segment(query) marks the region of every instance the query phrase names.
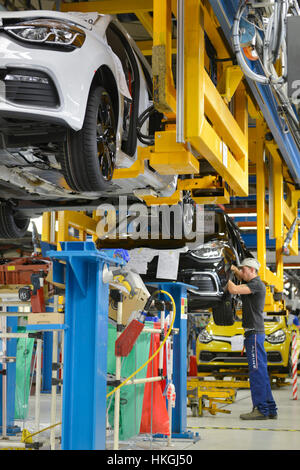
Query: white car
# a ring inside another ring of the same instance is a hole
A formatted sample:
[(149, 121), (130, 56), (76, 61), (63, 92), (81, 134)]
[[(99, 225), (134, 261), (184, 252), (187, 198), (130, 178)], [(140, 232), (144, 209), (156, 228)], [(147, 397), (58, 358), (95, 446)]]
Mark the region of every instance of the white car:
[(150, 66), (121, 24), (112, 16), (95, 13), (64, 13), (53, 11), (29, 11), (7, 12), (0, 11), (0, 201), (0, 238), (14, 238), (23, 236), (28, 226), (29, 218), (46, 210), (85, 209), (94, 208), (105, 198), (111, 199), (120, 195), (134, 196), (137, 190), (150, 188), (160, 196), (170, 196), (176, 188), (176, 176), (159, 175), (150, 167), (146, 166), (144, 174), (136, 178), (112, 180), (114, 168), (130, 167), (137, 158), (137, 145), (145, 146), (153, 143), (154, 131), (160, 129), (162, 116), (154, 110), (152, 100), (152, 75)]

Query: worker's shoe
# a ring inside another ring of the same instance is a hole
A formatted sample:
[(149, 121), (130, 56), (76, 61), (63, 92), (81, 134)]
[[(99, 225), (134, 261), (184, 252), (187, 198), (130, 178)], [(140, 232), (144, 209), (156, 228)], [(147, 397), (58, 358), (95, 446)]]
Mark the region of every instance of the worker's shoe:
[(278, 418), (278, 414), (277, 413), (275, 414), (269, 414), (268, 417), (270, 419), (277, 419)]
[(242, 414), (240, 416), (241, 419), (246, 420), (265, 420), (269, 417), (260, 412), (257, 408), (253, 408), (253, 409), (250, 413)]

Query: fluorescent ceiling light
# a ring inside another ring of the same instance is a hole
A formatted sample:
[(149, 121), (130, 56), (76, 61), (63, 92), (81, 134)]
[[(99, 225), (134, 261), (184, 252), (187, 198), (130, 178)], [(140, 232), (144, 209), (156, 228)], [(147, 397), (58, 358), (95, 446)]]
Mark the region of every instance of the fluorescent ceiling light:
[[(241, 230), (247, 231), (245, 230), (252, 231), (257, 231), (257, 226), (248, 226), (242, 227), (244, 226), (239, 226), (237, 227)], [(267, 229), (265, 230), (269, 230), (269, 227), (268, 226), (264, 227)]]
[(233, 217), (257, 217), (257, 213), (249, 213), (245, 212), (241, 213), (232, 213), (228, 212), (227, 215)]
[(284, 269), (300, 269), (300, 265), (298, 266), (292, 266), (284, 265)]

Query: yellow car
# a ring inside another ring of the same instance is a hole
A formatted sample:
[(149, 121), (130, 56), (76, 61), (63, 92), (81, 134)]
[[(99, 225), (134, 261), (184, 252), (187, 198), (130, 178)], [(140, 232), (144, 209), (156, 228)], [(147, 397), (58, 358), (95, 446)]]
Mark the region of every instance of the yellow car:
[[(243, 350), (243, 330), (241, 320), (237, 321), (231, 326), (217, 326), (212, 318), (206, 327), (199, 333), (196, 344), (196, 355), (198, 372), (217, 372), (221, 369), (232, 368), (248, 368), (246, 354)], [(298, 348), (300, 343), (299, 331), (296, 327), (287, 324), (287, 318), (284, 316), (268, 316), (265, 320), (265, 332), (266, 336), (264, 345), (267, 353), (268, 363), (268, 368), (270, 372), (286, 373), (291, 374), (292, 363), (291, 360), (292, 330), (297, 332)]]

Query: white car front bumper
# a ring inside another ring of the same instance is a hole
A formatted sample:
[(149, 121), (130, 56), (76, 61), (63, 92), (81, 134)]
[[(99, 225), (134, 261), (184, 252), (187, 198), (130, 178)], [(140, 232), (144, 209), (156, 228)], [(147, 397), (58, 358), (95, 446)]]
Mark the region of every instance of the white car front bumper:
[[(95, 73), (101, 65), (107, 65), (116, 77), (115, 63), (108, 47), (101, 39), (97, 40), (93, 35), (87, 34), (85, 42), (81, 48), (70, 51), (52, 50), (46, 47), (32, 47), (12, 39), (5, 33), (0, 34), (0, 67), (2, 79), (0, 83), (0, 114), (18, 118), (18, 114), (22, 119), (43, 120), (65, 124), (75, 130), (80, 130), (83, 123), (89, 91)], [(31, 104), (21, 104), (7, 100), (4, 80), (6, 71), (12, 74), (14, 70), (23, 71), (41, 72), (47, 75), (52, 81), (58, 96), (58, 104), (54, 107), (50, 107)]]

